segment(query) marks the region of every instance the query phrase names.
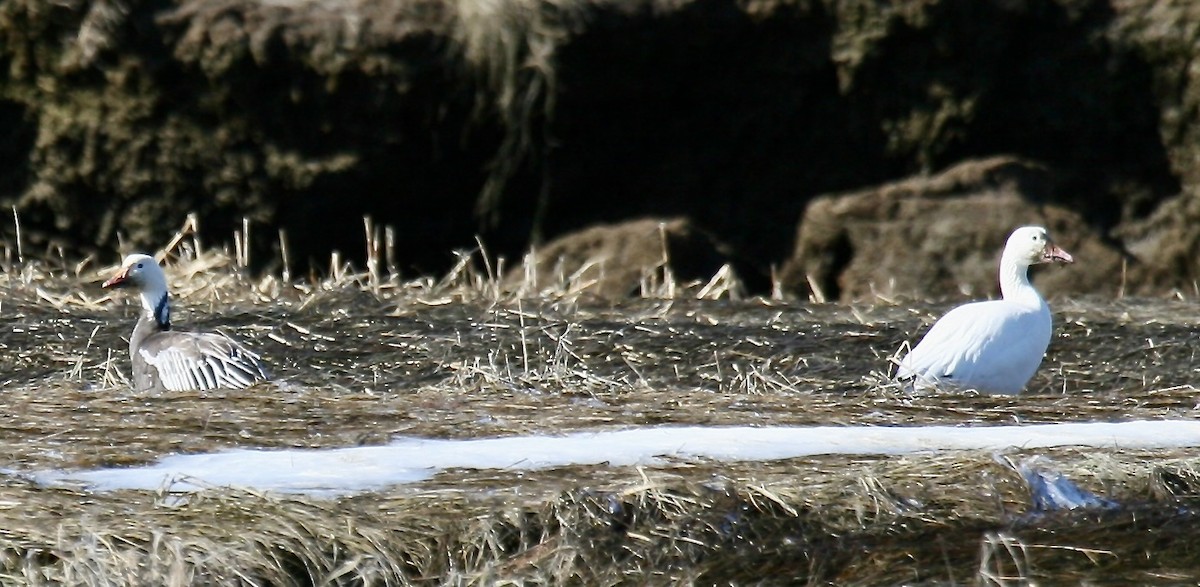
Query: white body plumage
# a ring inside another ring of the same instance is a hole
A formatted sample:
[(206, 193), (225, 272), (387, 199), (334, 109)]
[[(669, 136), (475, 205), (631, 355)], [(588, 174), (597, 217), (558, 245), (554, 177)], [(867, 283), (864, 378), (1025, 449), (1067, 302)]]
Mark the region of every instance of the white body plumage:
[(1032, 264), (1052, 262), (1072, 263), (1074, 258), (1052, 243), (1044, 227), (1027, 226), (1019, 228), (1010, 235), (1001, 259), (999, 277), (1002, 299), (971, 303), (954, 308), (936, 322), (916, 347), (900, 361), (897, 378), (912, 381), (915, 388), (944, 387), (973, 389), (989, 393), (1013, 394), (1021, 392), (1039, 367), (1052, 336), (1052, 322), (1049, 306), (1028, 280), (1028, 269)]

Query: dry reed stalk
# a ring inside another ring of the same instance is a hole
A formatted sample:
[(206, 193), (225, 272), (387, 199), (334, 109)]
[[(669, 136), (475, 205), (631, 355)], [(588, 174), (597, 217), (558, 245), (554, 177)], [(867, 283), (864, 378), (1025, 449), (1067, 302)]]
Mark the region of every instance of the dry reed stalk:
[(283, 227), (278, 230), (279, 248), (282, 266), (281, 273), (281, 280), (286, 283), (291, 282), (291, 275), (290, 258), (288, 250), (286, 231)]
[(16, 246), (18, 263), (24, 264), (23, 245), (20, 221), (16, 205), (11, 206), (14, 222)]
[(373, 223), (369, 215), (364, 215), (363, 220), (366, 245), (366, 261), (369, 287), (375, 295), (379, 294), (381, 282), (380, 263), (383, 252), (382, 238), (379, 229)]
[(155, 259), (161, 263), (169, 256), (176, 253), (177, 248), (184, 243), (184, 240), (189, 236), (193, 237), (193, 249), (192, 253), (198, 255), (201, 250), (199, 242), (199, 222), (196, 213), (189, 213), (186, 217), (184, 223), (168, 243), (155, 254)]

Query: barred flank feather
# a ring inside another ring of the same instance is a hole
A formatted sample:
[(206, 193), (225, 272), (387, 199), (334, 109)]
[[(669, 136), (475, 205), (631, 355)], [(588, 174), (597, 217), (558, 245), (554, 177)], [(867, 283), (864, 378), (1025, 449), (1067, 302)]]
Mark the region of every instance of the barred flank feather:
[(148, 368), (155, 369), (163, 388), (174, 391), (197, 390), (205, 391), (218, 388), (242, 389), (269, 378), (258, 355), (235, 341), (220, 334), (165, 331), (148, 336), (138, 351)]

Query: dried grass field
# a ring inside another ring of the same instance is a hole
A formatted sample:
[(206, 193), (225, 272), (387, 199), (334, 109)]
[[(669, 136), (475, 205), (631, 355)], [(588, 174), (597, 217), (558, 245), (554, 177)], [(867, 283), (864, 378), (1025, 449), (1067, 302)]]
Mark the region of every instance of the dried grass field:
[[(0, 431), (0, 583), (33, 585), (788, 584), (1195, 584), (1200, 578), (1200, 449), (1140, 450), (1057, 449), (935, 452), (883, 457), (821, 456), (761, 462), (681, 461), (642, 467), (575, 466), (541, 470), (446, 470), (422, 482), (334, 499), (216, 487), (186, 495), (169, 490), (103, 492), (34, 483), (31, 470), (132, 466), (167, 456), (240, 448), (340, 447), (385, 444), (393, 437), (474, 438), (654, 425), (987, 425), (1197, 418), (1197, 305), (1193, 298), (1052, 300), (1057, 332), (1042, 368), (1025, 394), (1013, 397), (952, 393), (911, 395), (888, 381), (889, 358), (952, 304), (900, 299), (857, 305), (813, 304), (738, 296), (736, 283), (677, 284), (664, 274), (648, 276), (643, 297), (614, 305), (592, 300), (585, 285), (565, 279), (552, 290), (512, 292), (468, 257), (443, 279), (404, 279), (376, 267), (361, 273), (335, 265), (326, 279), (246, 278), (233, 255), (183, 252), (170, 263), (177, 329), (219, 329), (245, 340), (268, 360), (278, 381), (237, 392), (156, 394), (129, 390), (125, 341), (137, 313), (135, 299), (99, 290), (104, 268), (51, 261), (3, 263), (0, 273), (0, 408), (4, 414)], [(1025, 481), (1011, 464), (1037, 454), (1081, 487), (1120, 504), (1112, 508), (1037, 512)]]

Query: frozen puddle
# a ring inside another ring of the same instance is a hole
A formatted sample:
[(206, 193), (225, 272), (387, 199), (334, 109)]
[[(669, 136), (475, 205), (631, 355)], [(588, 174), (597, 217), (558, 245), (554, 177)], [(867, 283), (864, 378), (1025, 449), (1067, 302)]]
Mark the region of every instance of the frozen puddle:
[(655, 464), (670, 459), (704, 458), (731, 461), (771, 460), (825, 454), (880, 455), (952, 450), (993, 450), (1015, 447), (1093, 446), (1100, 448), (1167, 448), (1200, 446), (1200, 421), (1133, 421), (1116, 423), (1071, 423), (1017, 426), (819, 427), (651, 427), (550, 436), (532, 436), (458, 440), (399, 438), (389, 445), (319, 450), (233, 450), (210, 454), (169, 456), (147, 467), (69, 471), (42, 471), (33, 477), (45, 484), (81, 483), (95, 490), (170, 488), (174, 491), (191, 491), (214, 486), (231, 486), (278, 492), (337, 495), (426, 480), (444, 468), (515, 470), (606, 463), (613, 465)]

